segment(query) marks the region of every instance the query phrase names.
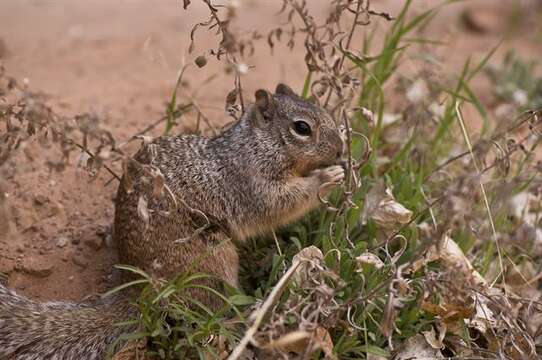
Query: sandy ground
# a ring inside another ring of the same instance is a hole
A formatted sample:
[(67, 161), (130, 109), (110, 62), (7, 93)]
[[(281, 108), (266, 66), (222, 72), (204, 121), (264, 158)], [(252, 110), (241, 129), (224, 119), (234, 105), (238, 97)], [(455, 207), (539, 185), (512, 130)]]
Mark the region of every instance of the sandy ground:
[[(66, 0), (0, 0), (0, 37), (7, 50), (0, 53), (0, 59), (9, 74), (20, 80), (27, 79), (31, 88), (49, 94), (55, 110), (69, 115), (91, 110), (105, 119), (103, 125), (121, 142), (163, 114), (165, 102), (171, 94), (179, 67), (205, 50), (216, 46), (217, 38), (213, 32), (202, 30), (196, 34), (196, 50), (188, 55), (189, 34), (193, 24), (206, 20), (207, 12), (196, 0), (188, 11), (183, 10), (181, 1), (109, 0), (76, 1)], [(45, 150), (31, 145), (35, 161), (8, 179), (8, 197), (18, 234), (0, 242), (0, 271), (8, 276), (8, 285), (23, 293), (39, 299), (77, 299), (110, 288), (117, 281), (112, 265), (116, 263), (116, 252), (109, 235), (116, 185), (105, 172), (92, 182), (83, 170), (76, 167), (76, 158), (72, 159), (72, 166), (62, 173), (49, 173), (43, 162), (57, 155), (56, 149)], [(523, 58), (534, 58), (542, 51), (542, 41), (532, 24), (542, 18), (539, 7), (532, 5), (517, 5), (518, 1), (486, 1), (479, 0), (451, 5), (441, 12), (426, 31), (426, 37), (444, 42), (448, 45), (435, 48), (436, 57), (442, 62), (442, 71), (448, 74), (460, 68), (469, 55), (478, 60), (503, 39), (497, 58), (510, 48), (515, 48)], [(253, 67), (243, 79), (246, 97), (259, 87), (272, 88), (281, 80), (300, 90), (304, 79), (303, 47), (298, 46), (292, 51), (279, 44), (271, 55), (264, 39), (256, 48), (256, 55), (245, 59)], [(233, 79), (224, 73), (222, 64), (212, 59), (207, 67), (188, 71), (180, 97), (192, 96), (216, 125), (230, 120), (223, 110), (225, 96), (233, 86)], [(264, 34), (284, 21), (284, 16), (277, 15), (281, 2), (269, 0), (241, 1), (234, 27), (241, 31), (255, 29)], [(372, 1), (376, 10), (397, 14), (402, 0)], [(483, 101), (491, 105), (492, 99), (488, 82), (480, 78), (473, 87)], [(475, 16), (475, 22), (482, 27), (480, 32), (467, 29), (459, 19), (467, 7)], [(414, 74), (420, 65), (414, 54), (401, 65), (401, 74)], [(326, 0), (309, 0), (310, 6), (315, 14), (325, 14)], [(415, 0), (414, 12), (423, 11), (436, 2)], [(519, 25), (509, 26), (513, 11), (520, 11)], [(384, 21), (378, 21), (378, 37), (390, 26)], [(185, 130), (192, 120), (186, 118), (186, 122), (173, 130), (177, 132)], [(522, 13), (522, 6), (531, 7)], [(390, 85), (385, 91), (394, 91)], [(214, 75), (212, 82), (205, 80)]]

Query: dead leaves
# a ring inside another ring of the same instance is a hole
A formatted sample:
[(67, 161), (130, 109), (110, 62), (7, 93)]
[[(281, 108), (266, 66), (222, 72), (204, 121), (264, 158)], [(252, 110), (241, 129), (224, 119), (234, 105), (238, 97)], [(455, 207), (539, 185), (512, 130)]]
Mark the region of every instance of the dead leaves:
[(191, 0), (183, 0), (183, 9), (185, 9), (185, 11), (190, 4), (191, 2)]
[(148, 203), (146, 198), (144, 196), (140, 196), (138, 200), (137, 211), (139, 218), (144, 222), (147, 227), (150, 219), (149, 212), (147, 207)]
[(416, 271), (426, 264), (433, 261), (440, 261), (449, 269), (454, 269), (467, 279), (471, 281), (473, 285), (480, 285), (485, 286), (487, 281), (475, 270), (470, 262), (466, 257), (455, 241), (446, 234), (438, 243), (438, 244), (430, 246), (421, 259), (413, 263), (412, 270)]
[(292, 353), (297, 355), (310, 354), (321, 348), (327, 359), (333, 359), (333, 343), (329, 332), (323, 327), (319, 326), (314, 331), (299, 330), (293, 331), (286, 334), (277, 339), (270, 342), (262, 347), (262, 349), (269, 351), (277, 350), (284, 353)]
[(301, 250), (299, 253), (294, 256), (292, 262), (292, 266), (297, 268), (294, 274), (293, 279), (294, 283), (302, 287), (310, 282), (312, 278), (313, 273), (317, 270), (322, 269), (323, 255), (320, 249), (314, 246), (310, 246)]
[(444, 359), (444, 358), (440, 351), (434, 348), (429, 344), (424, 336), (419, 334), (406, 340), (399, 351), (395, 355), (393, 358), (395, 360), (416, 360), (439, 359)]
[(409, 223), (412, 216), (412, 212), (401, 204), (396, 201), (390, 189), (388, 187), (385, 194), (376, 207), (372, 215), (373, 220), (379, 225), (384, 228), (394, 228), (398, 225), (403, 225)]
[[(534, 345), (531, 338), (517, 318), (515, 307), (509, 296), (499, 289), (489, 285), (481, 274), (477, 272), (455, 241), (446, 233), (438, 243), (429, 247), (423, 257), (411, 265), (411, 271), (418, 271), (433, 262), (439, 263), (442, 268), (438, 273), (429, 271), (426, 278), (426, 293), (421, 304), (422, 311), (434, 317), (434, 327), (422, 333), (430, 347), (441, 349), (443, 345), (458, 356), (473, 356), (482, 354), (486, 351), (504, 353), (514, 358), (518, 356), (529, 358), (534, 352)], [(465, 340), (465, 334), (472, 335)], [(439, 277), (431, 279), (435, 274)], [(419, 338), (415, 344), (419, 345)]]
[[(371, 253), (366, 251), (366, 252), (356, 258), (356, 260), (361, 267), (364, 264), (370, 265), (377, 269), (381, 269), (385, 264), (384, 263), (379, 257)], [(359, 272), (362, 269), (358, 269)]]
[[(293, 257), (292, 266), (285, 272), (260, 307), (253, 312), (249, 318), (254, 322), (245, 333), (245, 335), (229, 357), (230, 360), (243, 359), (243, 355), (249, 342), (261, 351), (264, 358), (277, 358), (277, 353), (283, 356), (308, 356), (318, 350), (322, 351), (326, 359), (334, 359), (333, 350), (334, 345), (326, 326), (326, 320), (335, 314), (336, 308), (332, 309), (333, 290), (326, 284), (324, 279), (336, 280), (326, 267), (323, 261), (324, 257), (321, 251), (313, 245), (302, 250)], [(289, 299), (284, 303), (278, 301), (290, 280), (293, 286), (289, 287)], [(265, 315), (266, 321), (262, 322)]]

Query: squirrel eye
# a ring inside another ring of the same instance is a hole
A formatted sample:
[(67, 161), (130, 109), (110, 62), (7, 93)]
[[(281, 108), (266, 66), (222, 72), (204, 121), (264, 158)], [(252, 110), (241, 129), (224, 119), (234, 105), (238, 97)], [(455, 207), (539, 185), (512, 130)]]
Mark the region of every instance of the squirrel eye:
[(294, 122), (294, 130), (299, 134), (305, 136), (307, 136), (311, 134), (311, 130), (310, 126), (307, 122), (299, 120)]

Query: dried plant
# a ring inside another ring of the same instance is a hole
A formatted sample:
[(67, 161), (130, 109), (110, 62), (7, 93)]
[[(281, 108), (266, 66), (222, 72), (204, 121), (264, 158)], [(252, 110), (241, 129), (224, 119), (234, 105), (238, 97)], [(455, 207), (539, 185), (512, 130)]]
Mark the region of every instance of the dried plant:
[[(424, 63), (421, 72), (407, 78), (398, 69), (413, 45), (407, 36), (415, 32), (423, 40), (423, 26), (432, 19), (438, 7), (411, 16), (409, 0), (396, 16), (374, 11), (368, 0), (332, 0), (327, 15), (320, 23), (311, 13), (310, 1), (286, 0), (276, 4), (286, 22), (272, 29), (237, 33), (230, 25), (241, 8), (203, 0), (209, 19), (193, 26), (189, 53), (194, 52), (200, 28), (217, 31), (217, 47), (195, 56), (196, 67), (206, 66), (209, 56), (224, 62), (234, 87), (226, 96), (224, 109), (237, 120), (246, 105), (241, 79), (249, 68), (245, 61), (254, 51), (256, 42), (266, 42), (272, 52), (279, 41), (289, 47), (304, 46), (307, 75), (301, 95), (325, 107), (345, 130), (347, 179), (321, 211), (278, 233), (273, 243), (259, 238), (245, 246), (244, 292), (231, 288), (223, 297), (229, 304), (215, 314), (194, 312), (182, 290), (201, 275), (179, 274), (179, 278), (166, 282), (145, 275), (143, 290), (136, 301), (142, 313), (137, 336), (146, 338), (146, 352), (166, 357), (247, 359), (256, 356), (279, 358), (368, 358), (373, 355), (403, 359), (416, 346), (435, 356), (498, 358), (537, 358), (542, 342), (542, 295), (538, 289), (542, 251), (540, 208), (541, 187), (539, 153), (542, 113), (540, 109), (513, 110), (517, 115), (504, 121), (481, 103), (469, 83), (486, 66), (494, 50), (477, 64), (467, 61), (461, 73), (438, 77), (431, 62)], [(7, 130), (0, 135), (0, 169), (3, 175), (15, 170), (28, 140), (38, 138), (43, 146), (58, 146), (60, 158), (47, 164), (51, 170), (61, 171), (68, 165), (71, 153), (76, 152), (93, 178), (102, 168), (118, 179), (114, 167), (142, 167), (123, 151), (125, 144), (136, 139), (148, 142), (147, 132), (164, 123), (168, 133), (188, 111), (198, 119), (212, 126), (195, 99), (179, 103), (177, 91), (183, 76), (190, 76), (190, 66), (184, 65), (163, 117), (120, 143), (101, 124), (101, 118), (91, 113), (66, 118), (55, 113), (42, 94), (33, 93), (0, 70), (0, 117)], [(478, 137), (474, 139), (461, 110), (465, 106), (474, 106), (484, 125)], [(170, 194), (158, 169), (146, 166), (142, 168), (155, 185), (156, 193)], [(379, 50), (371, 44), (374, 23), (380, 21), (387, 27)], [(382, 88), (396, 74), (394, 100)], [(143, 221), (152, 211), (142, 197), (138, 210)], [(172, 197), (173, 206), (186, 206), (206, 219), (199, 210)], [(130, 173), (125, 171), (125, 186), (130, 187)], [(184, 0), (181, 5), (190, 12), (191, 1)], [(507, 69), (493, 78), (509, 78)], [(164, 293), (175, 294), (165, 300)]]

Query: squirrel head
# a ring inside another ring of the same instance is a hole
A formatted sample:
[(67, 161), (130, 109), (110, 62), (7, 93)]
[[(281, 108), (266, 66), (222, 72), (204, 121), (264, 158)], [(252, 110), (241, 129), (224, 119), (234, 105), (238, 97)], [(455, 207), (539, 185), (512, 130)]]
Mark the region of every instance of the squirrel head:
[(322, 108), (297, 95), (291, 88), (284, 84), (279, 84), (273, 94), (265, 90), (257, 90), (255, 94), (255, 102), (250, 119), (254, 126), (265, 132), (265, 136), (269, 136), (280, 142), (292, 168), (292, 172), (303, 176), (312, 170), (338, 163), (343, 154), (344, 145), (341, 134), (334, 119)]

